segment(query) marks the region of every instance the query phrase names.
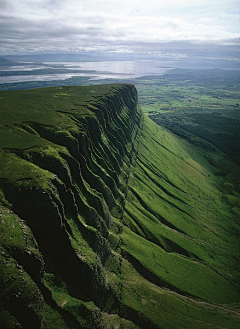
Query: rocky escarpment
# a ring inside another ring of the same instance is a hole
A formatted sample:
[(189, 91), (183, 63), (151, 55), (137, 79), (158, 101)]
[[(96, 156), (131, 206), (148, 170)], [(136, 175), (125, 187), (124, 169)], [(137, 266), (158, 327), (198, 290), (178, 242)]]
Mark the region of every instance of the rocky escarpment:
[[(135, 143), (141, 123), (141, 115), (137, 107), (137, 94), (135, 88), (130, 86), (113, 86), (102, 88), (104, 93), (82, 101), (81, 96), (75, 98), (84, 104), (67, 104), (67, 108), (57, 108), (52, 111), (63, 125), (59, 127), (43, 122), (36, 122), (29, 112), (28, 120), (17, 123), (11, 128), (22, 135), (29, 147), (19, 146), (11, 148), (2, 148), (3, 168), (1, 183), (5, 202), (14, 214), (20, 217), (31, 230), (28, 234), (36, 239), (41, 260), (38, 266), (36, 257), (30, 257), (26, 251), (21, 254), (15, 246), (9, 251), (14, 261), (22, 264), (24, 271), (29, 274), (40, 291), (39, 296), (52, 307), (53, 300), (50, 296), (48, 283), (44, 281), (44, 273), (51, 273), (55, 279), (63, 281), (69, 294), (73, 297), (85, 301), (93, 301), (97, 306), (109, 312), (119, 301), (117, 294), (107, 281), (103, 266), (110, 260), (117, 268), (120, 261), (119, 256), (115, 256), (111, 246), (119, 243), (118, 238), (113, 237), (109, 238), (110, 231), (118, 233), (122, 226), (114, 221), (112, 213), (120, 219), (123, 215), (123, 209), (130, 167), (134, 157)], [(59, 98), (66, 98), (71, 95), (72, 89), (64, 87), (64, 93), (57, 94), (58, 89), (51, 89), (50, 103)], [(44, 312), (38, 316), (38, 326), (35, 317), (28, 318), (29, 326), (41, 327), (44, 323)], [(22, 320), (19, 311), (9, 310), (20, 324), (26, 325)], [(36, 145), (31, 145), (32, 134), (38, 138)], [(86, 93), (96, 93), (94, 89), (86, 88)], [(13, 177), (7, 171), (15, 171)], [(39, 103), (46, 105), (42, 98)]]
[(235, 267), (239, 254), (232, 262), (228, 259), (236, 241), (231, 231), (236, 223), (234, 219), (231, 224), (216, 219), (226, 218), (230, 216), (213, 181), (208, 178), (213, 169), (197, 162), (198, 155), (184, 142), (150, 122), (142, 113), (137, 103), (137, 92), (133, 85), (106, 85), (95, 87), (66, 87), (2, 93), (3, 115), (0, 132), (2, 147), (0, 151), (1, 253), (1, 307), (0, 322), (3, 327), (42, 328), (166, 328), (175, 328), (178, 322), (185, 328), (201, 328), (202, 324), (218, 326), (224, 322), (229, 329), (239, 324), (239, 314), (236, 307), (240, 300), (237, 271)]

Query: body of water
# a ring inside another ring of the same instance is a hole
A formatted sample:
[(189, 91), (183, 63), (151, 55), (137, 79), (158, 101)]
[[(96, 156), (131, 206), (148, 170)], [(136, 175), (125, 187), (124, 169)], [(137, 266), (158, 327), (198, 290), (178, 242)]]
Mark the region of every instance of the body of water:
[[(240, 62), (234, 59), (223, 59), (209, 58), (205, 59), (197, 58), (164, 58), (156, 60), (148, 60), (108, 61), (84, 62), (47, 62), (39, 63), (35, 62), (27, 63), (20, 63), (16, 66), (4, 67), (0, 67), (0, 71), (8, 71), (9, 75), (0, 76), (0, 84), (5, 83), (9, 83), (29, 81), (40, 81), (63, 80), (78, 76), (87, 77), (94, 80), (109, 79), (120, 79), (125, 80), (148, 76), (157, 76), (165, 74), (168, 71), (175, 68), (190, 69), (212, 69), (216, 68), (236, 70), (240, 70)], [(19, 71), (24, 72), (22, 75), (18, 74)], [(65, 72), (62, 71), (58, 73), (57, 70), (65, 70)], [(16, 75), (12, 73), (16, 71)]]
[[(2, 76), (0, 78), (0, 83), (8, 83), (28, 81), (39, 81), (60, 80), (64, 80), (76, 76), (82, 76), (89, 77), (93, 80), (114, 78), (119, 79), (130, 79), (150, 75), (161, 75), (163, 74), (173, 67), (163, 67), (159, 61), (147, 60), (139, 60), (137, 61), (113, 61), (91, 62), (48, 62), (40, 64), (29, 63), (18, 66), (13, 66), (6, 68), (8, 69), (2, 67), (1, 70), (15, 72), (19, 71), (30, 72), (26, 75), (20, 75)], [(40, 69), (65, 69), (71, 71), (75, 70), (76, 72), (49, 74), (34, 74), (30, 75), (32, 70), (36, 70)]]

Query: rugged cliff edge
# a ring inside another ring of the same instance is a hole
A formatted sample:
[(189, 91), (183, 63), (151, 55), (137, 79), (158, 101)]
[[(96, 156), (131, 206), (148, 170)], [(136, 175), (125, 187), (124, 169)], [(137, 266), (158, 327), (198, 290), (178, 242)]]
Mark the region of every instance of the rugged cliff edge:
[[(239, 278), (238, 205), (231, 209), (218, 188), (215, 178), (218, 173), (201, 152), (152, 122), (143, 115), (137, 103), (137, 92), (133, 85), (106, 85), (85, 87), (65, 87), (1, 93), (0, 154), (0, 260), (1, 264), (0, 275), (0, 324), (2, 328), (195, 328), (237, 328), (240, 324), (239, 305), (240, 301)], [(226, 161), (216, 154), (216, 161)]]

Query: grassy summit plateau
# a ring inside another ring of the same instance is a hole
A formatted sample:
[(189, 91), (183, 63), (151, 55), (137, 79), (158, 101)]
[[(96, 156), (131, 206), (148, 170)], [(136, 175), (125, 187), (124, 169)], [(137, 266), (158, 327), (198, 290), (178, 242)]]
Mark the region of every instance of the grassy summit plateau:
[(0, 288), (0, 328), (236, 328), (240, 326), (239, 235), (239, 167), (217, 150), (209, 148), (205, 150), (182, 139), (156, 124), (143, 114), (138, 104), (136, 89), (131, 85), (105, 85), (84, 87), (61, 87), (0, 93)]

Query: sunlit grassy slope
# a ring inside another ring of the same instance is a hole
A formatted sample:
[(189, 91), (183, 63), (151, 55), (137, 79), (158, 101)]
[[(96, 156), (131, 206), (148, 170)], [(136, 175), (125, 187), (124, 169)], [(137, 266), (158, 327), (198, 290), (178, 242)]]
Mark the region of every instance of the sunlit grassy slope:
[(149, 118), (143, 115), (137, 103), (137, 94), (133, 85), (107, 85), (103, 86), (50, 88), (27, 91), (1, 92), (0, 152), (0, 260), (1, 264), (0, 273), (0, 327), (7, 328), (104, 328), (235, 328), (240, 327), (239, 252), (239, 168), (217, 150), (205, 149), (192, 145), (152, 122)]

